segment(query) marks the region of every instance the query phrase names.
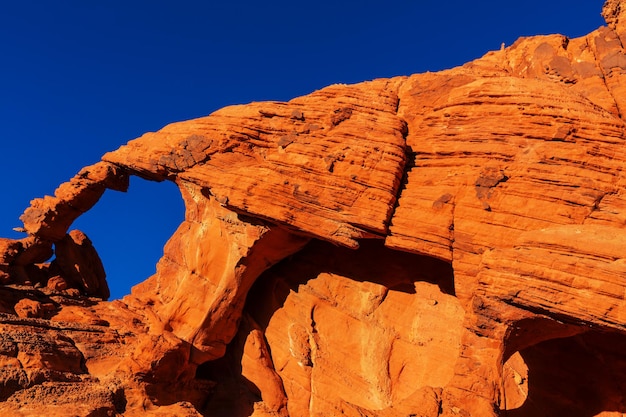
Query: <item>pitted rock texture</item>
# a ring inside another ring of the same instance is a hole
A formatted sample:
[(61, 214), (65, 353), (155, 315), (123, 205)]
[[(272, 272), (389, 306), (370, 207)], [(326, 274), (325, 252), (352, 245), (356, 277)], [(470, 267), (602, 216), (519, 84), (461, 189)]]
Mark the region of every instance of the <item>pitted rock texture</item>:
[[(452, 70), (329, 87), (288, 102), (270, 102), (228, 107), (203, 118), (177, 123), (129, 142), (59, 187), (54, 195), (34, 200), (21, 217), (27, 236), (20, 240), (0, 239), (0, 409), (8, 415), (153, 416), (503, 416), (617, 416), (626, 413), (626, 306), (625, 302), (626, 180), (624, 176), (626, 123), (626, 1), (607, 0), (602, 11), (608, 25), (576, 40), (557, 35), (522, 38), (511, 46)], [(109, 301), (104, 269), (85, 232), (69, 230), (74, 220), (94, 205), (106, 189), (126, 191), (129, 175), (177, 183), (186, 207), (185, 219), (166, 245), (156, 272), (122, 300)]]

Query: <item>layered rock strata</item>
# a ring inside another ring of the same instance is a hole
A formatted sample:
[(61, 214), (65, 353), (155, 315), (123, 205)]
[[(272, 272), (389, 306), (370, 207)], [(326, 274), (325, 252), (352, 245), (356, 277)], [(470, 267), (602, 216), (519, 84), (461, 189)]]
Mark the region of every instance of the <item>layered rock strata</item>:
[[(448, 71), (329, 87), (288, 102), (265, 102), (224, 108), (207, 117), (171, 125), (129, 142), (59, 187), (53, 196), (34, 200), (22, 216), (24, 240), (0, 239), (0, 399), (0, 409), (9, 415), (354, 416), (616, 416), (626, 412), (625, 301), (626, 181), (621, 169), (625, 163), (626, 61), (626, 2), (607, 0), (602, 11), (608, 25), (576, 40), (559, 35), (522, 38), (513, 45)], [(85, 233), (69, 230), (73, 221), (95, 204), (106, 189), (125, 191), (130, 175), (178, 184), (186, 209), (185, 219), (166, 245), (156, 273), (123, 299), (110, 302), (103, 265)]]

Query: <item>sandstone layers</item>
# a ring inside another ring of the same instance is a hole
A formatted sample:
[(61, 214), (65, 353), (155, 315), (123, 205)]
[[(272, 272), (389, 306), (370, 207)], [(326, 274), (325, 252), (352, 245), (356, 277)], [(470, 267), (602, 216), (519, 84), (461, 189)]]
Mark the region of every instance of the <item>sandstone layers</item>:
[[(207, 117), (171, 125), (130, 142), (60, 186), (54, 195), (34, 200), (21, 217), (27, 237), (21, 240), (0, 239), (0, 411), (11, 416), (57, 415), (98, 416), (331, 416), (616, 416), (626, 412), (626, 257), (625, 119), (626, 105), (626, 1), (608, 0), (602, 10), (608, 25), (576, 40), (557, 35), (530, 37), (456, 69), (331, 87), (285, 102), (265, 102), (225, 108)], [(122, 300), (110, 301), (102, 263), (85, 233), (69, 230), (73, 221), (95, 204), (106, 189), (125, 191), (129, 175), (177, 183), (186, 207), (185, 219), (166, 245), (156, 273)]]

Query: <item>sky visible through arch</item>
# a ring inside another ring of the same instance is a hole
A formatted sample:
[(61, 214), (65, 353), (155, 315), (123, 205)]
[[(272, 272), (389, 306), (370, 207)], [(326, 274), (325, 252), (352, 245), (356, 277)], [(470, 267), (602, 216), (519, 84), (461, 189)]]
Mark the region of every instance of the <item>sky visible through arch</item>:
[[(559, 33), (572, 37), (581, 36), (605, 24), (600, 14), (603, 0), (568, 0), (511, 2), (493, 1), (472, 2), (451, 0), (445, 2), (397, 0), (375, 1), (214, 1), (184, 0), (86, 1), (82, 0), (36, 1), (4, 1), (0, 6), (0, 146), (1, 186), (0, 229), (1, 237), (22, 238), (11, 229), (21, 225), (18, 218), (33, 198), (53, 193), (57, 186), (110, 151), (145, 132), (157, 130), (169, 123), (207, 115), (226, 105), (265, 100), (288, 100), (334, 83), (354, 83), (370, 79), (452, 68), (499, 48), (502, 43), (510, 45), (520, 36)], [(130, 286), (152, 275), (165, 242), (183, 218), (183, 204), (175, 185), (151, 183), (134, 177), (128, 195), (108, 190), (99, 204), (72, 226), (88, 234), (103, 259), (113, 299), (128, 293)]]

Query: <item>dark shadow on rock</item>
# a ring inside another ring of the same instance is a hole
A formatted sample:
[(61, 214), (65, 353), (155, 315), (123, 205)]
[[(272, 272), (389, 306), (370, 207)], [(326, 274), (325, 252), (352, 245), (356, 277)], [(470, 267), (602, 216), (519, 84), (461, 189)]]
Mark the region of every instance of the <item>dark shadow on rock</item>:
[(196, 379), (214, 384), (211, 394), (207, 396), (205, 403), (201, 406), (199, 411), (204, 415), (214, 417), (247, 417), (253, 414), (255, 402), (261, 401), (261, 393), (259, 388), (243, 376), (241, 365), (243, 350), (242, 341), (247, 336), (240, 331), (233, 341), (228, 345), (226, 354), (220, 359), (203, 363), (196, 369)]
[(592, 417), (604, 412), (626, 412), (626, 358), (623, 354), (626, 350), (626, 335), (614, 332), (589, 331), (583, 334), (548, 340), (520, 350), (521, 355), (528, 368), (528, 395), (524, 403), (518, 409), (501, 411), (501, 415), (508, 417), (552, 417), (557, 416), (580, 417)]
[[(274, 312), (282, 306), (290, 291), (296, 291), (297, 287), (324, 272), (343, 276), (359, 282), (369, 282), (381, 285), (391, 290), (415, 294), (415, 282), (426, 282), (437, 285), (442, 293), (454, 295), (454, 276), (451, 264), (432, 257), (393, 250), (385, 247), (382, 240), (364, 240), (360, 242), (360, 248), (356, 250), (340, 247), (318, 240), (312, 240), (305, 248), (276, 265), (260, 276), (248, 294), (246, 309), (261, 327), (265, 328)], [(279, 275), (282, 279), (270, 279)]]
[[(360, 247), (357, 251), (317, 240), (312, 240), (302, 250), (278, 263), (261, 275), (249, 291), (244, 312), (262, 329), (266, 328), (273, 314), (283, 306), (290, 291), (297, 291), (299, 285), (317, 277), (321, 273), (337, 274), (359, 282), (369, 282), (381, 285), (392, 291), (399, 291), (412, 294), (416, 293), (415, 282), (422, 281), (437, 285), (444, 294), (454, 295), (453, 271), (450, 264), (437, 259), (393, 250), (385, 247), (383, 240), (365, 240), (360, 242)], [(241, 325), (238, 334), (229, 345), (226, 354), (223, 358), (200, 365), (197, 370), (196, 379), (216, 382), (215, 388), (202, 409), (203, 414), (214, 416), (247, 417), (254, 412), (254, 403), (262, 400), (260, 389), (242, 375), (241, 365), (243, 352), (243, 345), (249, 329)]]

